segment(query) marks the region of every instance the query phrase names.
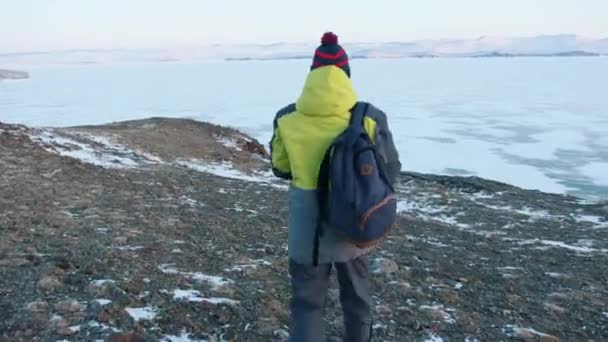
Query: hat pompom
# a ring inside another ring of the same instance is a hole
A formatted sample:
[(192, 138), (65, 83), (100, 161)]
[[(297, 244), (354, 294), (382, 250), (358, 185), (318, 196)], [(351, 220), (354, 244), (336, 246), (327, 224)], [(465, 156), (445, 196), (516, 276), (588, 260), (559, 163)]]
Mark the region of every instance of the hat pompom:
[(332, 45), (337, 45), (338, 43), (338, 36), (336, 35), (332, 32), (327, 32), (322, 36), (321, 40), (321, 44), (325, 46)]

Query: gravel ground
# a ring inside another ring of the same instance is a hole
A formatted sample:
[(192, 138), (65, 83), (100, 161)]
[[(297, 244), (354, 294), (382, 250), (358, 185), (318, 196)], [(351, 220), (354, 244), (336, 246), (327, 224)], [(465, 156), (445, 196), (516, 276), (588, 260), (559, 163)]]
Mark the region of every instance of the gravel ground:
[[(286, 235), (286, 185), (269, 178), (264, 150), (253, 140), (233, 130), (185, 120), (155, 119), (103, 126), (62, 129), (36, 129), (0, 123), (0, 341), (93, 341), (98, 340), (131, 341), (287, 341), (289, 328)], [(401, 215), (398, 227), (371, 256), (375, 296), (374, 333), (376, 341), (559, 341), (608, 341), (608, 203), (590, 203), (576, 198), (530, 191), (475, 178), (442, 177), (404, 172), (397, 187)], [(336, 282), (330, 290), (327, 333), (329, 341), (339, 341), (342, 327)], [(176, 138), (182, 148), (165, 146)]]

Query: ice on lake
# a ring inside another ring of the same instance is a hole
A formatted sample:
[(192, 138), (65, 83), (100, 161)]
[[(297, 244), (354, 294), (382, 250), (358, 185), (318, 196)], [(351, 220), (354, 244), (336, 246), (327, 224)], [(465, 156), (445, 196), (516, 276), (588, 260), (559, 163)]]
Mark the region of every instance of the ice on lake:
[[(360, 96), (386, 111), (403, 161), (404, 170), (455, 175), (475, 175), (531, 189), (593, 197), (608, 198), (608, 95), (608, 57), (590, 57), (586, 58), (456, 58), (377, 60), (352, 60), (353, 81)], [(0, 121), (40, 126), (67, 126), (104, 123), (155, 116), (184, 117), (235, 127), (267, 143), (272, 134), (272, 121), (276, 111), (297, 98), (308, 69), (309, 60), (269, 61), (135, 64), (125, 65), (74, 65), (30, 68), (31, 80), (0, 83)]]

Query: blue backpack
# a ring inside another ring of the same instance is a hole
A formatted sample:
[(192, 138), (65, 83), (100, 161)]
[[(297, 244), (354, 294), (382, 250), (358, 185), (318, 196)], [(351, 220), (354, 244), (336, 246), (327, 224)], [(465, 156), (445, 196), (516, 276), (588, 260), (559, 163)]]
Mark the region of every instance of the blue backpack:
[(394, 190), (386, 175), (384, 162), (364, 127), (364, 120), (370, 104), (359, 102), (351, 111), (351, 117), (349, 127), (335, 139), (327, 150), (319, 171), (318, 186), (319, 217), (316, 228), (313, 255), (313, 264), (318, 266), (319, 240), (323, 233), (323, 223), (327, 224), (339, 235), (361, 248), (371, 247), (388, 234), (396, 222), (397, 217)]

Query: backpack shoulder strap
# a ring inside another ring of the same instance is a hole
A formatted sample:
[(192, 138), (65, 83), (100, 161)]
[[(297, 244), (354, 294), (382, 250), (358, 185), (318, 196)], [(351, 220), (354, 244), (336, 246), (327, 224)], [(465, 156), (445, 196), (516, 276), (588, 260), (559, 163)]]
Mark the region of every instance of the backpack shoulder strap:
[(351, 112), (350, 126), (353, 126), (362, 127), (366, 115), (368, 111), (369, 105), (369, 103), (363, 102), (359, 101), (361, 102), (357, 102), (350, 112)]

